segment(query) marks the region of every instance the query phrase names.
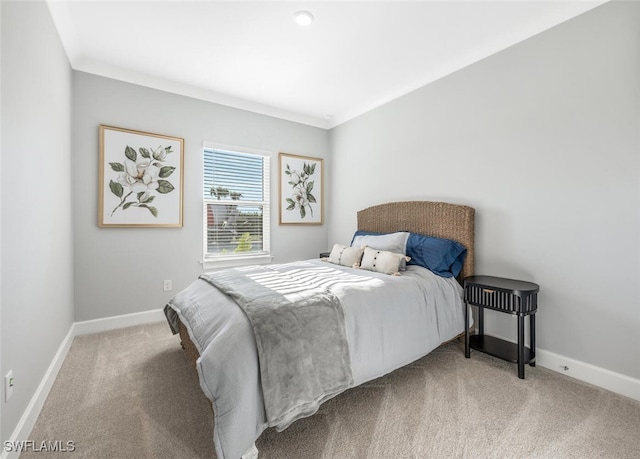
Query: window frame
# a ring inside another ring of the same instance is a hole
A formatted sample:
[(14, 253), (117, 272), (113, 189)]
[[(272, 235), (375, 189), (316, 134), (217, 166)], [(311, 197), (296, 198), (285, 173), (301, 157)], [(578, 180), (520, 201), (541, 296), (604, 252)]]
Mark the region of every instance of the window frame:
[[(202, 207), (202, 264), (204, 268), (221, 268), (271, 263), (273, 258), (270, 245), (271, 241), (271, 166), (273, 153), (269, 151), (205, 141), (202, 145), (202, 187), (201, 191)], [(208, 218), (207, 205), (219, 201), (214, 198), (210, 199), (206, 198), (207, 193), (205, 189), (205, 150), (213, 150), (257, 156), (263, 156), (263, 177), (262, 181), (263, 193), (263, 202), (241, 200), (231, 201), (240, 205), (245, 204), (253, 205), (258, 204), (262, 207), (262, 230), (263, 244), (262, 251), (235, 255), (212, 255), (208, 250)]]

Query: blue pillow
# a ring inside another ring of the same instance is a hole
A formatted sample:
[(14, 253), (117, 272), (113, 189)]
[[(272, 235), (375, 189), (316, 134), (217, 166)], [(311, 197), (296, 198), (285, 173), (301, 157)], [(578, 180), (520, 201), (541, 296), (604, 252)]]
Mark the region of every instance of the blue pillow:
[(442, 277), (456, 277), (459, 275), (466, 257), (467, 250), (464, 246), (453, 240), (427, 236), (415, 233), (411, 233), (407, 241), (406, 253), (411, 259), (407, 264), (415, 264), (426, 268), (438, 275)]

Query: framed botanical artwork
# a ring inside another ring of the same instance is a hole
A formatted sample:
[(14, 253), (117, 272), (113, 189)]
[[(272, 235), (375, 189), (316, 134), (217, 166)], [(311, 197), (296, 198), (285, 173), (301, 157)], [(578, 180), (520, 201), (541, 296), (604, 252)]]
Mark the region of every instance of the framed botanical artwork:
[(279, 153), (279, 196), (280, 224), (323, 224), (323, 204), (324, 182), (323, 159), (303, 156)]
[(184, 139), (180, 138), (101, 125), (99, 129), (100, 158), (99, 169), (99, 227), (182, 227), (183, 211), (183, 173)]

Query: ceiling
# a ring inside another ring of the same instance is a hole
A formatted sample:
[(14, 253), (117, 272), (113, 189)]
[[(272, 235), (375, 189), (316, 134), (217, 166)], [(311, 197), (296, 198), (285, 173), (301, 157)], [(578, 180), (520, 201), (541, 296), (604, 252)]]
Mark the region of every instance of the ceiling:
[[(47, 0), (49, 8), (72, 67), (78, 70), (324, 128), (331, 128), (385, 103), (602, 4), (607, 0), (535, 1), (508, 0), (496, 1), (320, 1), (139, 1)], [(294, 12), (307, 9), (316, 19), (309, 27), (300, 27), (294, 20)]]

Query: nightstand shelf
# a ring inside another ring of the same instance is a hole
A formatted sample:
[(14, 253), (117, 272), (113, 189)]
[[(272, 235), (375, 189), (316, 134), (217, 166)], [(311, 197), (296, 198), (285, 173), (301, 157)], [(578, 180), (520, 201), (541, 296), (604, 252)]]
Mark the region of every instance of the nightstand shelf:
[[(533, 283), (519, 280), (488, 276), (471, 276), (464, 279), (465, 321), (465, 357), (470, 359), (470, 348), (474, 349), (505, 360), (517, 363), (518, 369), (518, 377), (524, 380), (524, 369), (525, 363), (535, 367), (535, 315), (537, 311), (537, 294), (539, 290), (539, 285)], [(484, 335), (484, 309), (493, 310), (517, 316), (517, 344), (511, 343), (498, 338)], [(478, 310), (478, 334), (470, 336), (468, 319), (470, 306), (476, 306)], [(530, 347), (525, 347), (525, 319), (528, 315), (529, 322)]]
[[(470, 348), (474, 349), (487, 354), (510, 362), (517, 363), (518, 361), (518, 345), (495, 337), (483, 335), (471, 335), (469, 343)], [(534, 359), (529, 347), (524, 347), (524, 363), (532, 363)]]

